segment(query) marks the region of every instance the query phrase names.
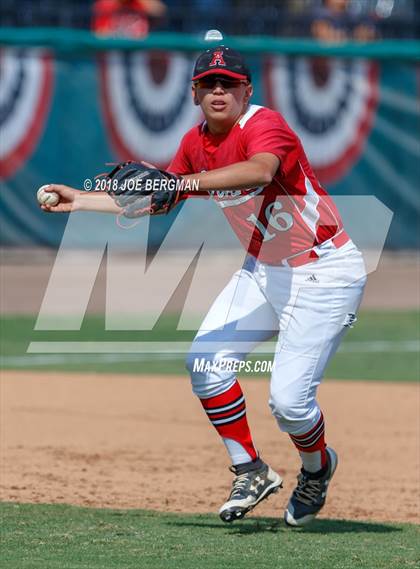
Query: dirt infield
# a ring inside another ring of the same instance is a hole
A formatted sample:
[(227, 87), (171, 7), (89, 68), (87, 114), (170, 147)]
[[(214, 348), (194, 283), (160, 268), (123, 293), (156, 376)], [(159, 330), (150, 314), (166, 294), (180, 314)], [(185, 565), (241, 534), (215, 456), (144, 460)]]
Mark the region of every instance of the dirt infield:
[[(48, 249), (30, 249), (0, 248), (1, 269), (0, 274), (0, 303), (2, 312), (10, 314), (38, 314), (56, 258), (56, 252)], [(420, 280), (420, 258), (415, 252), (400, 252), (383, 252), (377, 269), (369, 277), (362, 305), (363, 309), (409, 309), (418, 308)], [(229, 269), (236, 261), (236, 254), (225, 251), (220, 252), (216, 251), (203, 267), (203, 281), (211, 285), (210, 301), (225, 285), (234, 271)], [(71, 262), (66, 270), (60, 285), (65, 292), (66, 310), (80, 308), (80, 277), (93, 261), (88, 251), (75, 251), (73, 260), (77, 260), (77, 270)], [(153, 270), (153, 280), (148, 285), (155, 293), (147, 299), (151, 310), (160, 305), (163, 293), (161, 289), (169, 274), (169, 262), (175, 273), (179, 263), (183, 264), (184, 254), (170, 252), (166, 261)], [(88, 313), (103, 314), (105, 309), (106, 266), (103, 261), (97, 276), (87, 309)], [(127, 254), (119, 260), (119, 271), (129, 276), (124, 284), (126, 294), (138, 296), (138, 282), (133, 278), (132, 270), (140, 260)], [(201, 286), (196, 292), (189, 290), (189, 308), (194, 312), (201, 314), (203, 310), (203, 290)], [(174, 312), (182, 310), (185, 298), (181, 294), (172, 300), (171, 308)], [(30, 294), (28, 294), (27, 282), (30, 282)], [(219, 269), (214, 271), (215, 266)]]
[[(18, 372), (2, 372), (1, 387), (1, 459), (0, 498), (5, 501), (77, 504), (87, 506), (121, 508), (140, 508), (179, 512), (215, 512), (226, 497), (231, 480), (226, 453), (214, 430), (208, 425), (198, 402), (191, 393), (187, 377), (146, 377)], [(321, 387), (320, 398), (327, 420), (328, 442), (339, 451), (340, 463), (323, 517), (372, 520), (418, 522), (419, 425), (418, 414), (419, 388), (412, 384), (401, 384), (331, 381)], [(286, 435), (279, 432), (266, 403), (268, 385), (266, 381), (246, 379), (241, 382), (248, 399), (249, 419), (253, 428), (255, 440), (263, 455), (285, 478), (285, 489), (258, 508), (254, 515), (279, 516), (294, 485), (298, 464), (297, 456)]]

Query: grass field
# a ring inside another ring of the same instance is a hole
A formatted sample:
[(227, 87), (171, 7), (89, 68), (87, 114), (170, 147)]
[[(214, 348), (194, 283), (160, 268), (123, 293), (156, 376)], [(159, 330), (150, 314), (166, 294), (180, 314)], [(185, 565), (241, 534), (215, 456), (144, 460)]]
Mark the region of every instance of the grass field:
[(420, 562), (419, 541), (419, 527), (408, 524), (390, 524), (329, 520), (318, 520), (306, 529), (288, 529), (280, 520), (272, 518), (251, 518), (232, 525), (224, 525), (215, 515), (191, 515), (161, 514), (137, 510), (98, 510), (59, 505), (27, 505), (1, 504), (0, 509), (2, 520), (2, 537), (3, 541), (2, 566), (11, 569), (227, 569), (234, 567), (256, 569), (398, 569), (418, 567)]
[[(104, 331), (104, 319), (100, 316), (87, 316), (80, 331), (34, 331), (35, 316), (7, 316), (1, 320), (1, 366), (7, 369), (41, 369), (73, 371), (91, 371), (107, 373), (164, 373), (185, 374), (183, 355), (176, 358), (144, 354), (122, 353), (104, 354), (25, 354), (30, 341), (119, 341), (157, 341), (166, 342), (177, 341), (190, 342), (195, 334), (189, 331), (176, 331), (177, 316), (165, 317), (160, 320), (154, 330), (146, 332), (118, 331)], [(419, 343), (419, 313), (414, 311), (365, 311), (360, 313), (356, 326), (347, 335), (340, 349), (328, 368), (326, 376), (338, 379), (370, 379), (399, 381), (418, 380), (420, 372)]]
[[(140, 510), (103, 510), (62, 505), (37, 505), (2, 503), (0, 507), (2, 547), (0, 566), (9, 569), (230, 569), (235, 566), (244, 569), (391, 569), (416, 568), (420, 566), (419, 527), (412, 524), (387, 523), (340, 520), (317, 520), (307, 528), (294, 530), (285, 527), (280, 518), (250, 518), (232, 525), (224, 525), (216, 515), (165, 514)], [(87, 317), (80, 332), (34, 332), (35, 317), (9, 316), (1, 320), (1, 366), (7, 369), (83, 371), (118, 373), (170, 373), (185, 374), (183, 359), (142, 358), (137, 354), (114, 354), (115, 360), (96, 354), (26, 354), (30, 341), (191, 341), (193, 332), (175, 332), (177, 317), (168, 317), (161, 320), (155, 330), (146, 333), (105, 331), (102, 317)], [(358, 323), (347, 335), (341, 352), (337, 355), (327, 371), (327, 377), (400, 381), (417, 380), (419, 376), (419, 355), (415, 348), (419, 338), (419, 315), (413, 311), (365, 312), (360, 313)]]

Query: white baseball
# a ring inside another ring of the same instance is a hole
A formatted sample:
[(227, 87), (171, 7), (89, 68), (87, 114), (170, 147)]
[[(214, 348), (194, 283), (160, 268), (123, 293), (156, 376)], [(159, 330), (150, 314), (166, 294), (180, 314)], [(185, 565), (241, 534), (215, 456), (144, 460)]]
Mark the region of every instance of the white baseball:
[(46, 192), (45, 189), (49, 186), (47, 185), (43, 185), (38, 189), (37, 194), (37, 199), (39, 203), (39, 204), (44, 205), (54, 206), (58, 204), (60, 200), (59, 194), (55, 192)]

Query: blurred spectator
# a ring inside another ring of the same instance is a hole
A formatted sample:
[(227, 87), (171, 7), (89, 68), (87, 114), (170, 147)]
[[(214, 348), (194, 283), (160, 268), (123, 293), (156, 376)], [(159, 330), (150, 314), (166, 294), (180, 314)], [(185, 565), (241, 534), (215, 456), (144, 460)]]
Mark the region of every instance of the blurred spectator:
[(376, 35), (376, 31), (372, 21), (368, 16), (364, 15), (356, 16), (349, 11), (349, 0), (323, 0), (323, 5), (313, 10), (312, 15), (313, 18), (311, 28), (311, 32), (312, 36), (320, 41), (329, 42), (341, 42), (353, 39), (357, 41), (370, 41), (375, 39)]
[(228, 29), (232, 29), (232, 11), (231, 0), (166, 0), (166, 4), (168, 8), (167, 29), (176, 32), (199, 33), (203, 33), (209, 29), (222, 29), (226, 34)]
[(97, 35), (106, 36), (120, 36), (135, 38), (145, 37), (149, 32), (151, 18), (160, 18), (166, 13), (166, 5), (160, 0), (95, 0), (93, 7), (93, 12), (92, 29)]
[[(331, 12), (322, 0), (138, 0), (127, 3), (136, 5), (134, 12), (142, 20), (143, 34), (157, 27), (179, 33), (186, 32), (200, 33), (211, 28), (218, 28), (227, 35), (268, 35), (284, 37), (299, 37), (312, 35), (322, 40), (325, 35), (334, 37), (334, 30), (341, 27), (337, 25), (337, 10)], [(346, 23), (344, 30), (346, 37), (364, 40), (377, 36), (384, 38), (418, 38), (420, 34), (420, 0), (347, 0), (345, 10), (338, 13), (344, 12)], [(87, 0), (1, 0), (0, 5), (0, 21), (2, 26), (93, 28), (92, 21), (92, 11), (96, 5), (121, 7), (118, 0), (99, 1)], [(317, 23), (311, 32), (312, 24), (321, 21), (321, 27)], [(102, 32), (102, 25), (98, 24), (98, 33)]]

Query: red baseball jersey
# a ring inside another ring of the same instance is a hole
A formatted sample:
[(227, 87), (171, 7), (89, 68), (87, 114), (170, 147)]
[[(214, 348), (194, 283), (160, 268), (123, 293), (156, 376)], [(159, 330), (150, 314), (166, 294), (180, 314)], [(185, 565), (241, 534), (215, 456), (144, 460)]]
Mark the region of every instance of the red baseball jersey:
[(332, 200), (319, 183), (312, 170), (299, 139), (278, 112), (256, 105), (251, 105), (239, 122), (225, 135), (211, 135), (204, 122), (192, 128), (183, 138), (179, 148), (168, 169), (180, 175), (208, 171), (246, 160), (259, 153), (270, 152), (279, 158), (280, 166), (269, 186), (233, 191), (210, 191), (210, 195), (219, 205), (245, 249), (262, 262), (295, 266), (312, 261), (319, 257), (318, 246), (329, 239), (337, 248), (349, 240), (344, 231), (340, 216)]

